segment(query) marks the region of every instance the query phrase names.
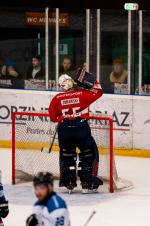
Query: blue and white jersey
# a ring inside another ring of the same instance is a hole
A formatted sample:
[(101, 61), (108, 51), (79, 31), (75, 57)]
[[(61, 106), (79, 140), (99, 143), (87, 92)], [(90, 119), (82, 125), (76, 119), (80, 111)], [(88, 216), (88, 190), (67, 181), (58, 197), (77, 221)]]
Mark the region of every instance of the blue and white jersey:
[(0, 204), (4, 204), (2, 203), (6, 201), (4, 194), (3, 186), (0, 182)]
[(37, 219), (39, 223), (39, 226), (69, 226), (70, 224), (69, 215), (66, 203), (65, 202), (61, 197), (54, 193), (47, 201), (43, 202), (37, 201), (34, 206), (33, 213), (36, 214)]
[[(4, 192), (2, 184), (0, 182), (0, 204), (3, 204), (6, 200), (4, 194)], [(4, 226), (3, 222), (0, 216), (0, 226)]]

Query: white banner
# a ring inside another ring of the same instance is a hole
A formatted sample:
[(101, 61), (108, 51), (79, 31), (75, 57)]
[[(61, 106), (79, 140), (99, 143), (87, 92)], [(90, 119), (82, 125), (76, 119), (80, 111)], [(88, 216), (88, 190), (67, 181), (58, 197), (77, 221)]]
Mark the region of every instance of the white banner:
[[(118, 95), (114, 95), (104, 94), (103, 97), (98, 100), (91, 106), (91, 110), (95, 112), (100, 113), (111, 115), (113, 117), (114, 125), (114, 143), (115, 147), (119, 147), (132, 149), (145, 149), (150, 150), (150, 140), (149, 136), (150, 132), (150, 97), (146, 97)], [(0, 90), (0, 140), (11, 140), (11, 116), (12, 112), (17, 111), (36, 111), (40, 111), (47, 112), (49, 105), (50, 101), (57, 92), (39, 91), (13, 90)]]

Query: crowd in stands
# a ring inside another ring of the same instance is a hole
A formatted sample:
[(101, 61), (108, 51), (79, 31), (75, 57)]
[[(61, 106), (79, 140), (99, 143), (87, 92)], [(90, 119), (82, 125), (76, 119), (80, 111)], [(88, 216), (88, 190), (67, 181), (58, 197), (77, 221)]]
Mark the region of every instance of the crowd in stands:
[[(7, 59), (4, 61), (0, 61), (0, 81), (11, 81), (11, 86), (9, 87), (16, 88), (25, 88), (25, 82), (23, 81), (29, 80), (27, 81), (34, 80), (39, 80), (44, 81), (45, 79), (45, 68), (40, 55), (34, 55), (31, 59), (31, 64), (23, 75), (18, 71), (17, 67), (17, 63), (12, 59)], [(127, 84), (127, 78), (128, 74), (126, 69), (124, 67), (124, 63), (122, 59), (120, 58), (115, 58), (112, 64), (112, 72), (108, 76), (107, 80), (109, 80), (108, 85), (109, 86), (110, 84), (110, 87), (115, 84)], [(59, 69), (59, 74), (67, 74), (73, 78), (76, 72), (79, 68), (83, 68), (85, 70), (87, 69), (87, 65), (85, 61), (79, 66), (75, 67), (73, 62), (71, 58), (68, 56), (64, 56)], [(4, 87), (5, 82), (0, 82), (0, 87)], [(54, 79), (50, 81), (52, 84), (56, 84), (54, 80)], [(105, 89), (105, 84), (104, 87)]]

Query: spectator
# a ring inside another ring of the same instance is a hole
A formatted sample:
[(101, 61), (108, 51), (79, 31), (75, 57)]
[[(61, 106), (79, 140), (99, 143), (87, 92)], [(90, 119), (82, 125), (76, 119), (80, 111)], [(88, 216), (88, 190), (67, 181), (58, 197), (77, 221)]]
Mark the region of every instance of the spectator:
[(85, 61), (82, 66), (82, 70), (83, 68), (86, 72), (87, 68), (87, 63)]
[(2, 67), (4, 66), (5, 62), (4, 58), (1, 56), (1, 53), (0, 56), (0, 77), (2, 74)]
[(126, 84), (127, 82), (127, 69), (126, 71), (123, 67), (123, 60), (120, 58), (118, 58), (113, 61), (114, 69), (111, 73), (110, 76), (110, 81), (111, 83), (115, 83)]
[(64, 58), (62, 64), (60, 68), (60, 74), (66, 74), (72, 77), (74, 72), (73, 68), (73, 64), (71, 58), (67, 56), (65, 57)]
[(15, 88), (20, 89), (24, 89), (24, 80), (21, 75), (18, 71), (16, 67), (16, 62), (14, 60), (10, 59), (8, 59), (4, 64), (1, 69), (1, 74), (0, 78), (2, 83), (0, 83), (0, 87)]
[(38, 55), (34, 56), (32, 58), (32, 64), (28, 69), (26, 76), (26, 79), (44, 79), (45, 77), (45, 71), (42, 67), (42, 64), (41, 57)]
[(20, 75), (19, 74), (17, 71), (16, 66), (16, 64), (13, 60), (9, 59), (8, 59), (4, 65), (2, 67), (1, 72), (2, 80), (3, 78), (6, 79), (11, 79), (9, 80), (19, 78)]

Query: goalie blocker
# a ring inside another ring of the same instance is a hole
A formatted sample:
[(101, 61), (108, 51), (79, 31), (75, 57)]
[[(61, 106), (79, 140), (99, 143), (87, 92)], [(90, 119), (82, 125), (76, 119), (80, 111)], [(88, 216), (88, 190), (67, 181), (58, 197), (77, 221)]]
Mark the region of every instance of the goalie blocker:
[(89, 73), (82, 69), (79, 69), (75, 76), (74, 80), (78, 85), (79, 86), (87, 89), (91, 89), (94, 85), (96, 81), (96, 76), (90, 73)]
[[(79, 166), (78, 175), (80, 178), (83, 189), (97, 189), (102, 182), (101, 180), (96, 177), (97, 176), (98, 164), (99, 160), (98, 149), (94, 139), (91, 135), (91, 131), (87, 121), (89, 117), (88, 109), (89, 105), (102, 96), (102, 91), (101, 87), (98, 82), (93, 82), (95, 81), (95, 76), (82, 70), (78, 72), (76, 77), (76, 81), (84, 87), (89, 77), (93, 79), (89, 83), (88, 89), (91, 85), (93, 89), (89, 89), (74, 90), (72, 78), (67, 75), (62, 75), (59, 79), (59, 84), (65, 91), (64, 93), (60, 93), (55, 96), (52, 100), (50, 104), (49, 111), (50, 117), (52, 122), (58, 122), (58, 136), (60, 151), (60, 186), (64, 186), (71, 190), (76, 186), (76, 163), (77, 157), (76, 148), (80, 148), (79, 161)], [(92, 84), (94, 83), (94, 87)]]

